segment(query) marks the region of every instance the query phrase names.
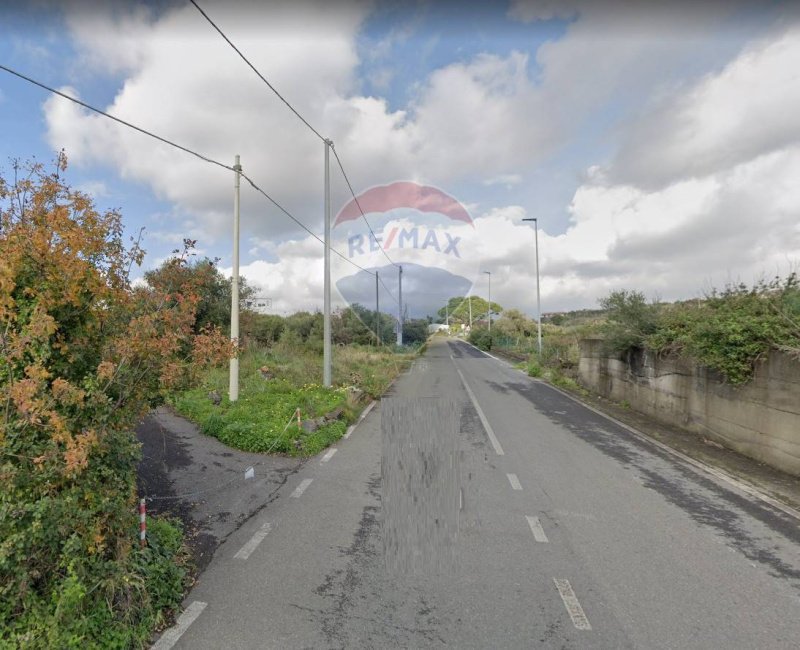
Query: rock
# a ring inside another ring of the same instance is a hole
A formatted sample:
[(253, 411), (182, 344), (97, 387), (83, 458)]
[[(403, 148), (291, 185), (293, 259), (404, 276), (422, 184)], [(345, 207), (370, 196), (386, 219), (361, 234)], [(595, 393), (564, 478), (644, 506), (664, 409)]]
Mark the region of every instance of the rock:
[(346, 388), (348, 396), (355, 401), (360, 399), (365, 392), (359, 388), (355, 386), (350, 386)]
[(259, 372), (264, 379), (266, 380), (270, 380), (274, 378), (274, 376), (270, 369), (266, 366), (261, 366), (263, 367), (259, 368)]
[(209, 400), (216, 406), (219, 406), (221, 402), (221, 396), (218, 391), (214, 390), (209, 392), (208, 395)]
[(327, 422), (332, 422), (340, 419), (344, 411), (344, 409), (340, 407), (329, 413), (324, 416), (324, 420)]
[(312, 433), (316, 431), (319, 427), (319, 426), (316, 420), (303, 420), (301, 425), (303, 430), (308, 433)]

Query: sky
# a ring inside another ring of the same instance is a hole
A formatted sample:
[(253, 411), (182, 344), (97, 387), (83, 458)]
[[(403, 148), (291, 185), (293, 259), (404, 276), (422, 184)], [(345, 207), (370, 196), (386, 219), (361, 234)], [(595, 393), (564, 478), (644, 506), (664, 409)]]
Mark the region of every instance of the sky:
[[(535, 230), (524, 218), (537, 217), (542, 312), (592, 308), (613, 289), (635, 289), (659, 301), (695, 298), (731, 282), (751, 282), (799, 270), (800, 240), (800, 12), (797, 2), (658, 2), (515, 0), (507, 3), (382, 1), (258, 2), (198, 0), (200, 5), (255, 66), (317, 131), (332, 140), (356, 192), (403, 180), (436, 187), (461, 202), (473, 220), (475, 238), (470, 247), (472, 294), (487, 296), (490, 271), (493, 301), (536, 314)], [(247, 174), (316, 235), (323, 231), (323, 144), (238, 57), (191, 3), (174, 0), (144, 3), (35, 0), (15, 9), (0, 7), (0, 63), (229, 166), (237, 153)], [(136, 277), (161, 264), (186, 237), (197, 241), (197, 254), (219, 259), (221, 270), (231, 273), (234, 173), (164, 145), (0, 71), (0, 170), (7, 176), (15, 159), (48, 162), (63, 148), (69, 160), (68, 183), (92, 195), (100, 209), (120, 208), (129, 236), (141, 236), (147, 255)], [(241, 272), (278, 314), (323, 307), (323, 246), (246, 184), (241, 189)], [(335, 164), (330, 173), (334, 215), (351, 196)], [(391, 305), (396, 279), (388, 277), (381, 305)], [(413, 287), (403, 294), (414, 303)]]

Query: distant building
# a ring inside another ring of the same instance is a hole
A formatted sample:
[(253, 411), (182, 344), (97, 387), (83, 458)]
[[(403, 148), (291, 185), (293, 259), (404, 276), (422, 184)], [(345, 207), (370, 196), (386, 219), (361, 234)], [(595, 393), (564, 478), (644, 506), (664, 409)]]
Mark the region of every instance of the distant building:
[(428, 333), (431, 334), (442, 331), (448, 332), (449, 328), (446, 324), (428, 324)]

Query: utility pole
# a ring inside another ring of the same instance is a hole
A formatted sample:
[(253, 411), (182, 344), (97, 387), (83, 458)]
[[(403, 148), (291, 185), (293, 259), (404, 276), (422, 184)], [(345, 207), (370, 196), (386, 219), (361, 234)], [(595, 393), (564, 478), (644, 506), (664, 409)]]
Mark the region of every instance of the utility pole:
[(331, 374), (331, 279), (330, 256), (330, 231), (331, 227), (330, 204), (330, 178), (329, 155), (332, 141), (325, 139), (324, 144), (325, 149), (324, 160), (325, 169), (324, 174), (324, 311), (323, 344), (323, 386), (330, 387), (332, 383)]
[(229, 385), (229, 399), (232, 403), (238, 400), (239, 386), (239, 361), (238, 356), (239, 340), (239, 245), (240, 201), (240, 176), (241, 172), (240, 157), (237, 153), (234, 166), (235, 178), (233, 238), (233, 264), (231, 286), (231, 310), (230, 335), (233, 346), (233, 355), (230, 360)]
[(446, 306), (446, 325), (448, 329), (448, 333), (449, 331), (449, 303), (447, 303)]
[(398, 266), (398, 314), (397, 335), (397, 339), (396, 341), (398, 346), (403, 346), (403, 321), (402, 298), (402, 272), (403, 274), (402, 266)]
[(536, 273), (537, 305), (537, 332), (538, 354), (541, 359), (542, 349), (541, 313), (540, 296), (539, 262), (538, 245), (538, 222), (537, 218), (524, 218), (523, 221), (533, 221), (535, 226), (535, 251)]
[(472, 329), (473, 324), (472, 317), (471, 295), (471, 293), (468, 297), (469, 313), (469, 320), (470, 332)]
[(377, 346), (379, 347), (381, 345), (380, 332), (380, 321), (379, 298), (379, 274), (377, 270), (375, 272), (375, 287), (376, 309), (376, 317), (375, 321)]

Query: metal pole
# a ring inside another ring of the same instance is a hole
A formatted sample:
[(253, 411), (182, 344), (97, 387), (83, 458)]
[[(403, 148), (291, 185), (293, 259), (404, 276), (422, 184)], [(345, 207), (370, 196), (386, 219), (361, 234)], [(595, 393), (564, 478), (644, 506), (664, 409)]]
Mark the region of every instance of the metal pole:
[(403, 346), (403, 327), (402, 304), (402, 266), (398, 266), (398, 315), (397, 338), (397, 346)]
[(491, 292), (491, 272), (487, 271), (483, 272), (489, 276), (488, 287), (489, 300), (488, 313), (489, 318), (488, 329), (489, 334), (491, 334), (492, 315)]
[(541, 316), (540, 293), (539, 268), (538, 237), (538, 222), (537, 218), (523, 218), (522, 221), (530, 221), (534, 222), (535, 228), (535, 245), (536, 267), (537, 308), (537, 338), (538, 354), (541, 358), (542, 350)]
[(331, 374), (331, 311), (330, 248), (330, 178), (329, 155), (332, 142), (326, 139), (323, 144), (325, 148), (324, 161), (325, 168), (324, 173), (324, 316), (323, 339), (323, 386), (330, 387), (332, 383)]
[(379, 298), (379, 274), (377, 270), (375, 272), (376, 306), (376, 317), (375, 321), (376, 331), (376, 336), (377, 346), (381, 346), (380, 331), (380, 321)]
[(535, 228), (535, 239), (536, 261), (537, 294), (537, 325), (538, 347), (538, 354), (541, 359), (542, 353), (542, 341), (541, 318), (540, 291), (539, 272), (538, 234), (538, 221), (534, 218)]
[(239, 386), (239, 362), (238, 358), (239, 336), (239, 234), (240, 212), (240, 175), (241, 171), (240, 156), (236, 154), (234, 168), (235, 176), (234, 213), (233, 236), (233, 262), (231, 288), (231, 311), (230, 336), (234, 347), (233, 354), (230, 360), (229, 387), (229, 399), (232, 403), (238, 400)]

